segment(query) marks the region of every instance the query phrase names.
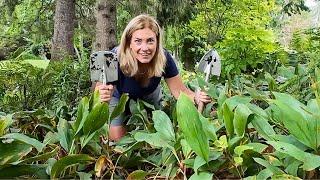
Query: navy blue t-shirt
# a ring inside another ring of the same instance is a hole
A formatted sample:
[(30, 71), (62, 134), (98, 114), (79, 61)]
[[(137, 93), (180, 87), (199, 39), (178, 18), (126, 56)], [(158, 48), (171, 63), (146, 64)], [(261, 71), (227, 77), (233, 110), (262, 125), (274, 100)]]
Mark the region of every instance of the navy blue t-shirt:
[[(170, 53), (165, 50), (166, 62), (165, 69), (161, 77), (152, 77), (149, 82), (149, 84), (145, 87), (141, 87), (141, 85), (136, 81), (134, 77), (129, 77), (123, 74), (123, 73), (119, 67), (118, 70), (118, 75), (119, 79), (116, 83), (117, 91), (112, 95), (119, 98), (120, 98), (121, 94), (126, 93), (128, 93), (130, 98), (132, 99), (136, 99), (141, 98), (146, 95), (150, 94), (157, 88), (160, 83), (162, 77), (169, 78), (173, 77), (177, 75), (178, 75), (178, 70), (173, 58), (170, 54)], [(116, 52), (115, 48), (113, 51)]]

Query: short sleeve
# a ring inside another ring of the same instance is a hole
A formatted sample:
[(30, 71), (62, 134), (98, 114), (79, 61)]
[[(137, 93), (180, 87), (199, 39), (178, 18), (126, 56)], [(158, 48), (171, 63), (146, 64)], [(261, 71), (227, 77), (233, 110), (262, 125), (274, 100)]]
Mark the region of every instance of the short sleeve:
[(170, 53), (165, 50), (165, 53), (164, 51), (166, 58), (166, 65), (165, 70), (163, 76), (165, 78), (170, 78), (175, 76), (179, 74), (178, 69), (175, 62), (173, 58), (170, 54)]

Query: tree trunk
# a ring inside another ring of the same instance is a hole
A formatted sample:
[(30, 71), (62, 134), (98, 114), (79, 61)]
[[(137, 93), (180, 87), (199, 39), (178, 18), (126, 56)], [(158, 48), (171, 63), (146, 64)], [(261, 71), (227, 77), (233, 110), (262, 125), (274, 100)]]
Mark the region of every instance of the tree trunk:
[(67, 58), (71, 56), (73, 56), (74, 52), (73, 43), (74, 25), (75, 11), (75, 0), (57, 0), (54, 21), (54, 33), (52, 43), (52, 48), (51, 50), (52, 56), (51, 56), (53, 60), (62, 60), (63, 58)]
[(96, 39), (94, 45), (93, 51), (107, 50), (111, 50), (113, 48), (117, 45), (116, 34), (116, 0), (97, 0), (96, 10)]

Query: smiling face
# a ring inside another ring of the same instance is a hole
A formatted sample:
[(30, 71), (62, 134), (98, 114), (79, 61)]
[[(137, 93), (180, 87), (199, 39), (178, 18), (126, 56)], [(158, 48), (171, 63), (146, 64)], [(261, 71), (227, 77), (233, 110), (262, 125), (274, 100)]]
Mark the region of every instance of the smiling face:
[(156, 52), (157, 48), (157, 37), (155, 33), (149, 28), (143, 28), (145, 29), (140, 29), (135, 31), (132, 33), (132, 37), (130, 43), (130, 48), (133, 54), (135, 59), (141, 63), (150, 63), (153, 58)]

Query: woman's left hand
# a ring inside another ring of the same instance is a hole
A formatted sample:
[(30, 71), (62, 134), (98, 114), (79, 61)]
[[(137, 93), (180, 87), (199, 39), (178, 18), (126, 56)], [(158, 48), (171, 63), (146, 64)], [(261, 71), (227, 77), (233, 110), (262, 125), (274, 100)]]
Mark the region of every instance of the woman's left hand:
[(196, 90), (194, 98), (194, 100), (198, 107), (198, 111), (201, 112), (202, 112), (203, 109), (205, 104), (207, 104), (213, 100), (208, 96), (208, 94), (206, 92), (198, 90)]
[(196, 104), (199, 105), (199, 103), (203, 103), (206, 104), (212, 101), (212, 100), (208, 95), (207, 93), (203, 91), (198, 90), (195, 92), (195, 96), (194, 99)]

